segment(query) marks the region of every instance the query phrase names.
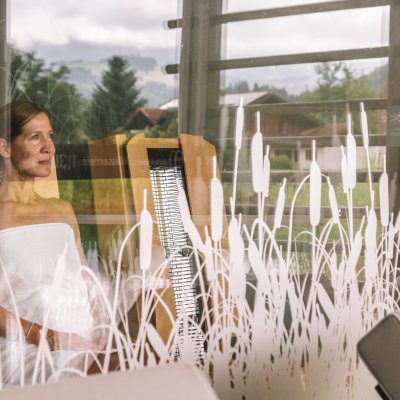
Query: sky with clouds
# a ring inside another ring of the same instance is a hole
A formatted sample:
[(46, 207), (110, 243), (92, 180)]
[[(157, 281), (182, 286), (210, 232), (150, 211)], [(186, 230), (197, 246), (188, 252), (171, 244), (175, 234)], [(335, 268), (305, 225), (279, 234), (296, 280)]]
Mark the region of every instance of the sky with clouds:
[[(175, 46), (177, 34), (162, 27), (166, 20), (175, 18), (181, 14), (182, 0), (65, 0), (61, 1), (47, 0), (11, 0), (10, 5), (10, 30), (12, 41), (22, 48), (31, 48), (37, 43), (44, 43), (62, 46), (71, 42), (83, 42), (95, 44), (125, 45), (140, 48), (153, 46), (168, 47)], [(278, 53), (283, 51), (312, 50), (319, 47), (331, 47), (379, 45), (387, 40), (385, 13), (376, 7), (351, 11), (343, 11), (292, 17), (263, 20), (228, 24), (227, 49), (227, 56), (249, 55), (255, 51)], [(226, 11), (233, 12), (248, 9), (258, 9), (297, 4), (302, 0), (245, 0), (230, 0), (226, 6)], [(318, 0), (309, 0), (306, 2), (315, 2)]]
[(171, 47), (175, 46), (176, 34), (163, 28), (163, 22), (169, 19), (176, 18), (178, 11), (178, 4), (180, 0), (148, 0), (144, 1), (132, 0), (64, 0), (60, 1), (48, 0), (11, 0), (10, 5), (10, 38), (18, 47), (30, 49), (37, 43), (43, 43), (57, 45), (65, 45), (71, 42), (81, 42), (93, 44), (121, 45), (122, 44), (140, 49), (150, 46)]
[[(67, 48), (71, 43), (100, 46), (132, 48), (132, 52), (143, 51), (152, 47), (168, 49), (176, 56), (180, 38), (179, 31), (165, 29), (164, 23), (181, 15), (182, 0), (61, 0), (10, 0), (10, 40), (19, 48), (30, 51), (41, 46), (53, 46), (53, 48)], [(225, 58), (234, 58), (319, 51), (388, 45), (388, 16), (387, 7), (359, 9), (354, 11), (342, 11), (291, 17), (252, 21), (228, 24), (225, 31)], [(226, 12), (234, 12), (246, 9), (262, 9), (297, 4), (306, 2), (302, 0), (228, 0), (225, 5)], [(362, 62), (359, 69), (367, 70), (377, 63)], [(255, 71), (252, 75), (255, 80), (259, 80), (261, 75)], [(234, 79), (236, 72), (227, 73)], [(307, 0), (308, 4), (321, 0)], [(302, 71), (308, 74), (306, 65)], [(299, 79), (306, 79), (300, 74)]]

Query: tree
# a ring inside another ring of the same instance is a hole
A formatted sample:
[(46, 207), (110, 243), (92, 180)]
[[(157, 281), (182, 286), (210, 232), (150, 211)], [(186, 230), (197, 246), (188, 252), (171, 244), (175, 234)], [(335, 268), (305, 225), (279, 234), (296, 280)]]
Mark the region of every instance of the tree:
[[(373, 88), (369, 77), (365, 75), (356, 77), (354, 71), (349, 68), (344, 62), (340, 61), (335, 63), (322, 63), (316, 66), (315, 70), (318, 76), (317, 87), (314, 91), (306, 91), (300, 95), (300, 99), (304, 101), (317, 101), (365, 99), (378, 97), (378, 90)], [(371, 132), (376, 132), (379, 130), (378, 121), (379, 117), (376, 112), (369, 112), (368, 119)], [(329, 113), (322, 113), (317, 116), (325, 122), (329, 122), (332, 117)], [(345, 113), (340, 112), (336, 113), (338, 120), (345, 121)], [(354, 119), (358, 124), (358, 113), (354, 114)]]
[(66, 66), (60, 66), (57, 68), (46, 68), (43, 60), (36, 58), (34, 53), (26, 53), (11, 47), (10, 84), (10, 89), (9, 97), (13, 101), (31, 101), (49, 109), (52, 119), (52, 123), (55, 133), (55, 141), (59, 143), (67, 143), (79, 141), (80, 114), (83, 102), (74, 85), (66, 81), (69, 71)]
[(178, 132), (177, 112), (173, 110), (164, 110), (160, 117), (158, 123), (145, 132), (145, 136), (149, 138), (162, 138), (177, 137)]
[(370, 98), (376, 96), (376, 91), (372, 87), (367, 76), (355, 77), (354, 71), (341, 61), (334, 63), (326, 63), (318, 64), (315, 68), (316, 74), (318, 75), (317, 86), (316, 90), (304, 92), (301, 96), (301, 100), (312, 101), (345, 100), (364, 98)]
[(136, 87), (137, 81), (136, 72), (130, 69), (127, 60), (122, 57), (114, 56), (107, 61), (108, 67), (102, 74), (101, 83), (97, 85), (93, 93), (90, 110), (90, 115), (88, 121), (89, 125), (88, 129), (90, 133), (91, 137), (101, 137), (111, 133), (117, 130), (123, 130), (128, 122), (130, 117), (137, 109), (145, 104), (145, 100), (139, 97), (141, 91)]
[(243, 93), (247, 93), (251, 91), (250, 90), (249, 85), (247, 81), (242, 80), (232, 84), (231, 82), (228, 87), (226, 87), (223, 91), (224, 94)]

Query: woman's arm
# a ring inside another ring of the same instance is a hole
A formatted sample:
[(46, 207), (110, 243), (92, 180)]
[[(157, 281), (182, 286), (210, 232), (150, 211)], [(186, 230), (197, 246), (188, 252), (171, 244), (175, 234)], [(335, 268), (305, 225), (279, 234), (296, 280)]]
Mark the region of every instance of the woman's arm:
[[(42, 326), (39, 324), (28, 321), (21, 318), (20, 320), (21, 322), (22, 328), (24, 332), (26, 340), (29, 344), (33, 344), (38, 346), (40, 342)], [(56, 340), (57, 336), (56, 332), (48, 328), (46, 334), (46, 339), (49, 346), (50, 350), (55, 350), (57, 346)]]
[[(20, 317), (20, 321), (22, 329), (22, 333), (28, 343), (32, 344), (39, 345), (42, 326), (24, 319)], [(15, 319), (15, 317), (8, 311), (2, 307), (0, 307), (0, 335), (7, 338), (7, 320), (11, 318)], [(46, 333), (46, 339), (48, 343), (51, 350), (54, 350), (56, 346), (56, 341), (55, 332), (49, 328)]]
[(81, 261), (81, 265), (88, 265), (83, 249), (81, 239), (79, 227), (77, 219), (74, 210), (72, 206), (68, 201), (62, 200), (58, 200), (60, 210), (63, 216), (65, 222), (69, 224), (72, 228), (74, 232), (75, 240), (79, 255)]

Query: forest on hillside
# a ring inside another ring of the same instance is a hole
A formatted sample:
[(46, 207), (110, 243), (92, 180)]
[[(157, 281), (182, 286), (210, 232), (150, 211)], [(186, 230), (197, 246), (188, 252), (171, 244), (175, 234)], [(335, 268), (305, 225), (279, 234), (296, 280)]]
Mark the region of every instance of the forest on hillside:
[[(128, 59), (121, 56), (113, 56), (108, 59), (106, 68), (102, 72), (100, 82), (96, 83), (89, 99), (81, 95), (77, 85), (69, 81), (69, 70), (66, 65), (46, 66), (44, 60), (36, 57), (34, 53), (28, 53), (12, 48), (11, 53), (9, 96), (12, 100), (30, 100), (48, 108), (51, 112), (57, 141), (64, 143), (78, 143), (106, 136), (117, 131), (124, 131), (136, 110), (146, 105), (147, 101), (142, 94), (137, 75), (137, 71), (132, 68)], [(254, 91), (268, 91), (280, 96), (284, 101), (293, 102), (385, 98), (387, 94), (387, 65), (378, 68), (368, 75), (358, 74), (343, 62), (319, 63), (315, 68), (317, 83), (315, 88), (296, 95), (289, 94), (286, 88), (254, 83), (252, 87), (244, 80), (233, 83), (221, 89), (221, 94), (238, 93), (246, 93)], [(157, 135), (165, 133), (169, 135), (174, 132), (162, 132), (160, 127), (155, 126), (153, 129)], [(176, 128), (176, 123), (170, 125)]]

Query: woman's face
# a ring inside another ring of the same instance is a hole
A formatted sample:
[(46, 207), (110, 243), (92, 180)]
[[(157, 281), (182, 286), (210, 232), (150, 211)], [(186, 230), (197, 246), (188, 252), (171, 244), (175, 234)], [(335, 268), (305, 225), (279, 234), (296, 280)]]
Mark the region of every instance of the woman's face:
[(52, 160), (55, 152), (55, 147), (52, 138), (53, 132), (49, 117), (44, 113), (40, 113), (23, 126), (22, 131), (14, 140), (11, 145), (11, 160), (13, 165), (20, 177), (26, 178), (43, 177), (50, 176)]

